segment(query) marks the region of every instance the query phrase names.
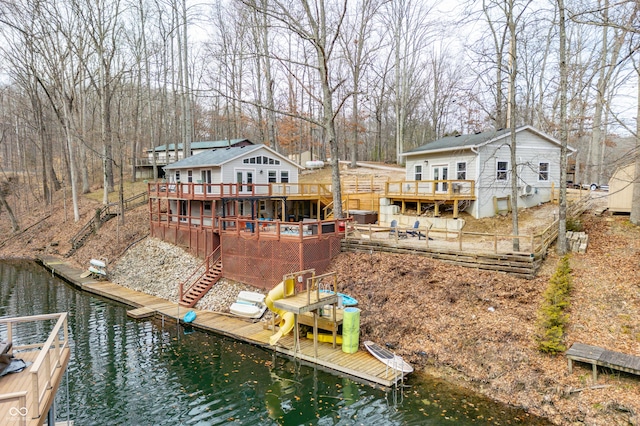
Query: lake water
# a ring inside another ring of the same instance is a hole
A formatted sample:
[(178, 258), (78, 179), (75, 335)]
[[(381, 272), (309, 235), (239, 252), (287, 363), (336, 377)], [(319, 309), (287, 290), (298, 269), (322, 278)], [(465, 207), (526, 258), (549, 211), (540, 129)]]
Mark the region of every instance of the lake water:
[[(31, 262), (0, 261), (0, 316), (21, 316), (69, 311), (69, 329), (72, 353), (66, 379), (60, 387), (56, 400), (58, 421), (73, 420), (76, 426), (92, 425), (208, 425), (227, 424), (250, 425), (409, 425), (549, 424), (542, 420), (424, 376), (412, 374), (402, 390), (383, 390), (311, 367), (263, 349), (215, 335), (186, 329), (169, 319), (131, 320), (126, 315), (126, 307), (76, 290), (54, 277), (43, 268)], [(48, 330), (24, 327), (13, 337), (48, 335)], [(0, 329), (0, 337), (6, 337), (6, 329)]]

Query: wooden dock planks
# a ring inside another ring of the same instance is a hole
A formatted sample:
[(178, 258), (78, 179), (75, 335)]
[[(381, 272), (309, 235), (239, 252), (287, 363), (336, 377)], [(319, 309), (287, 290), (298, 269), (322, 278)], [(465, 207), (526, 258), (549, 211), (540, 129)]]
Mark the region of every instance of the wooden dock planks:
[[(316, 358), (313, 341), (300, 337), (300, 349), (294, 353), (293, 333), (282, 337), (275, 347), (269, 345), (269, 338), (274, 332), (264, 328), (262, 322), (251, 322), (227, 314), (193, 309), (196, 313), (196, 318), (190, 325), (194, 327), (274, 350), (278, 352), (325, 368), (343, 373), (365, 381), (388, 387), (392, 386), (402, 378), (364, 350), (351, 354), (344, 353), (339, 345), (334, 349), (331, 343), (318, 343), (318, 354)], [(48, 256), (38, 259), (43, 265), (54, 273), (77, 287), (89, 292), (135, 307), (134, 311), (141, 313), (151, 309), (155, 314), (180, 319), (191, 309), (183, 307), (178, 304), (106, 281), (97, 281), (80, 277), (82, 272), (57, 258)], [(322, 297), (321, 305), (327, 302), (332, 297)]]
[(568, 360), (569, 373), (572, 373), (572, 362), (577, 361), (592, 364), (593, 380), (595, 384), (597, 381), (597, 366), (600, 366), (626, 372), (631, 374), (640, 375), (640, 357), (636, 356), (608, 350), (600, 347), (579, 343), (574, 343), (571, 347), (565, 354)]

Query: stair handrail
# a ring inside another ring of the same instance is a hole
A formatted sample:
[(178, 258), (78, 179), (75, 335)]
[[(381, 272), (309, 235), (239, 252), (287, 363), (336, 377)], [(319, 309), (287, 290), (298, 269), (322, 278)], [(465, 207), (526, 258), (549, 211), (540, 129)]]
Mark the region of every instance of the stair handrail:
[[(221, 255), (220, 246), (218, 246), (212, 253), (207, 256), (203, 263), (199, 265), (189, 277), (185, 280), (179, 283), (179, 300), (183, 299), (184, 294), (188, 293), (200, 280), (203, 277), (211, 270), (211, 266), (215, 265), (220, 259)], [(200, 273), (196, 278), (194, 278), (204, 265), (205, 269), (204, 272)], [(185, 284), (190, 283), (190, 285), (185, 289)]]
[[(333, 204), (334, 204), (333, 200), (323, 208), (324, 216), (325, 220), (326, 219), (332, 215), (333, 215)], [(344, 212), (344, 208), (347, 201), (347, 199), (342, 199), (341, 202), (342, 207)]]
[[(99, 213), (95, 215), (69, 240), (73, 248), (76, 249), (79, 240), (81, 240), (86, 234), (90, 233), (89, 230), (94, 231), (96, 217), (100, 217), (101, 223), (109, 213), (110, 208), (118, 205), (118, 203), (112, 202), (100, 209)], [(125, 211), (135, 208), (146, 203), (148, 193), (145, 191), (128, 198), (129, 199), (124, 200)], [(128, 204), (142, 197), (143, 201), (130, 205)]]
[(77, 242), (89, 232), (86, 231), (90, 230), (93, 232), (95, 225), (95, 220), (98, 216), (102, 221), (103, 216), (106, 216), (105, 212), (109, 213), (108, 212), (110, 207), (115, 205), (114, 203), (110, 203), (99, 210), (98, 214), (94, 215), (70, 240), (71, 244), (72, 244), (72, 248), (76, 248)]

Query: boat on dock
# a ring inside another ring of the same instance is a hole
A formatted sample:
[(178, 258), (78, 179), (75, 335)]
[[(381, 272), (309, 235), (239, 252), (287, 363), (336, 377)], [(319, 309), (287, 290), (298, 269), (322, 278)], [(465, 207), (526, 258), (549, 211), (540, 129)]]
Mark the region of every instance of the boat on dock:
[(230, 312), (237, 316), (253, 319), (257, 319), (262, 317), (267, 308), (266, 304), (264, 303), (265, 295), (257, 292), (241, 291), (236, 300), (230, 307)]
[(365, 341), (363, 343), (366, 349), (377, 359), (389, 367), (402, 373), (408, 374), (414, 371), (413, 367), (405, 361), (401, 357), (371, 341)]

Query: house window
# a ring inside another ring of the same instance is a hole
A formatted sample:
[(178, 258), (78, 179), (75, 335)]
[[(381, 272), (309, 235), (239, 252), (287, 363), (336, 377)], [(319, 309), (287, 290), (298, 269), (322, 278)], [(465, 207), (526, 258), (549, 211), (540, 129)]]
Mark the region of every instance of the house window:
[(269, 170), (268, 173), (268, 182), (271, 183), (276, 183), (277, 181), (277, 172), (274, 170)]
[(467, 179), (466, 175), (467, 171), (467, 166), (466, 162), (458, 162), (456, 166), (456, 179), (459, 180), (465, 180)]
[(180, 182), (180, 172), (181, 171), (177, 170), (175, 172), (175, 180), (176, 182)]
[(211, 215), (212, 203), (211, 201), (204, 201), (203, 204), (203, 209), (205, 216), (206, 214)]
[(538, 180), (541, 181), (548, 181), (549, 179), (549, 163), (547, 162), (540, 162), (538, 168)]
[(288, 183), (289, 181), (289, 172), (287, 171), (281, 171), (280, 174), (280, 182), (284, 183)]
[(421, 181), (422, 179), (422, 165), (417, 164), (417, 165), (414, 166), (414, 176), (416, 181)]
[(193, 181), (193, 172), (192, 170), (188, 170), (187, 173), (187, 181), (188, 183), (192, 183)]
[(496, 180), (501, 181), (507, 181), (508, 179), (508, 167), (509, 163), (506, 161), (498, 161), (497, 164), (497, 171)]
[(280, 161), (269, 157), (263, 156), (258, 156), (256, 157), (251, 157), (243, 159), (243, 163), (246, 164), (263, 164), (276, 165), (280, 165)]

